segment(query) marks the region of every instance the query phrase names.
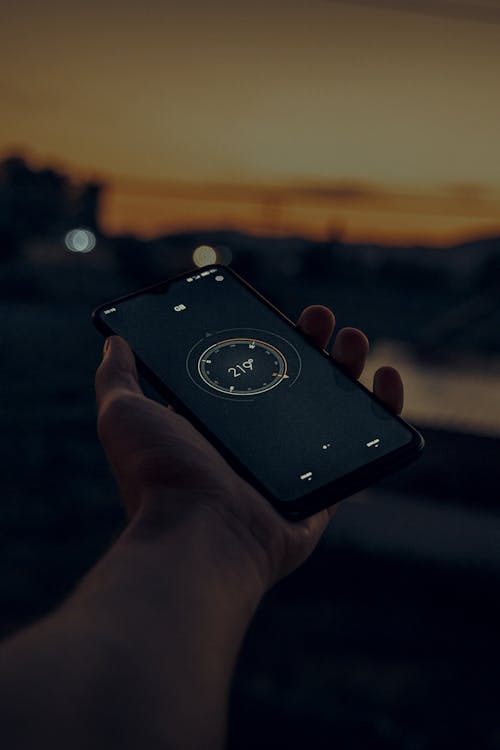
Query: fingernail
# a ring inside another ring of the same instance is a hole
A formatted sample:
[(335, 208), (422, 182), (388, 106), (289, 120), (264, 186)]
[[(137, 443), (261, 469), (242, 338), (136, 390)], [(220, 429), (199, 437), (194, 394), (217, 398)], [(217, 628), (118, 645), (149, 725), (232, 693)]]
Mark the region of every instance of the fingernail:
[(107, 337), (104, 343), (103, 350), (103, 355), (106, 355), (110, 345), (110, 339), (111, 338)]

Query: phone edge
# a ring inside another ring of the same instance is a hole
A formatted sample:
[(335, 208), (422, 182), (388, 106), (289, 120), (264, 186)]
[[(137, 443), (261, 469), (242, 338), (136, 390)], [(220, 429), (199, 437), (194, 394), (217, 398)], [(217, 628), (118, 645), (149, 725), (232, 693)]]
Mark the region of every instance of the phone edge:
[[(385, 412), (405, 426), (413, 437), (407, 444), (385, 456), (380, 457), (310, 493), (299, 500), (283, 501), (272, 495), (234, 454), (186, 407), (134, 352), (135, 359), (139, 373), (144, 376), (161, 397), (166, 398), (178, 412), (187, 418), (206, 438), (212, 442), (236, 472), (262, 494), (282, 516), (291, 521), (299, 521), (337, 504), (342, 500), (374, 484), (390, 474), (410, 464), (420, 456), (425, 447), (425, 440), (419, 431), (400, 416), (392, 413), (384, 403), (371, 391), (356, 379), (324, 349), (320, 347), (281, 311), (235, 271), (227, 266), (211, 264), (205, 268), (220, 268), (234, 276), (268, 307), (291, 327), (354, 383), (368, 394), (372, 400), (379, 404)], [(114, 335), (112, 329), (105, 324), (99, 313), (107, 307), (162, 287), (192, 274), (194, 270), (188, 270), (162, 281), (120, 296), (98, 306), (91, 312), (91, 322), (103, 336)], [(327, 504), (324, 502), (326, 495), (332, 493), (333, 501)]]

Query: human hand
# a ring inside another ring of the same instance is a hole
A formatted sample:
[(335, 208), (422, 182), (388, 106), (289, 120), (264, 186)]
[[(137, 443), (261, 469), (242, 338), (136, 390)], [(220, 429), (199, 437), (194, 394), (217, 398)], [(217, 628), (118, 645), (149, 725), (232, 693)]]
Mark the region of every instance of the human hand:
[[(233, 544), (231, 560), (240, 558), (245, 566), (250, 562), (256, 571), (264, 591), (302, 563), (314, 549), (335, 510), (335, 506), (299, 522), (286, 521), (259, 492), (237, 474), (210, 442), (181, 415), (144, 395), (138, 382), (134, 356), (125, 340), (115, 335), (106, 340), (107, 350), (96, 374), (96, 389), (98, 412), (98, 433), (117, 482), (130, 520), (142, 537), (157, 537), (178, 523), (203, 514), (216, 532), (223, 525), (228, 532), (224, 542)], [(343, 328), (337, 335), (331, 351), (334, 358), (358, 378), (363, 370), (368, 350), (368, 339), (359, 329)], [(319, 305), (305, 308), (296, 325), (320, 347), (326, 348), (335, 326), (335, 317), (329, 309)], [(403, 385), (398, 372), (390, 367), (379, 368), (374, 377), (374, 392), (395, 413), (401, 413), (403, 401)]]

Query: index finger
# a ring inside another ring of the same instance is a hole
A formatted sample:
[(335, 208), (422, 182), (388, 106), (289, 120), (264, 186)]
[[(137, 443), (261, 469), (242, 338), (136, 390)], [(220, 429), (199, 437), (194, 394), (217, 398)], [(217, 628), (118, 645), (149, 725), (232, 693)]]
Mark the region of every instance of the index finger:
[(297, 323), (297, 327), (305, 333), (321, 348), (326, 348), (327, 344), (331, 337), (335, 326), (335, 315), (328, 307), (321, 305), (311, 305), (303, 310)]

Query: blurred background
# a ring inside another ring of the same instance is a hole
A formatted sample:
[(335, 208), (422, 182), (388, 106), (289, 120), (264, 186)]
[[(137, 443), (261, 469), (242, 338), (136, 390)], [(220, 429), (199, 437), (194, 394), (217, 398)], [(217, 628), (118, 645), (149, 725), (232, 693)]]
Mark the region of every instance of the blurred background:
[(500, 550), (500, 164), (499, 152), (500, 0), (399, 0), (204, 2), (76, 2), (19, 0), (2, 9), (0, 33), (0, 338), (2, 356), (0, 457), (0, 634), (6, 635), (56, 607), (118, 534), (123, 523), (118, 495), (96, 437), (93, 379), (103, 343), (89, 321), (95, 305), (201, 263), (195, 249), (207, 245), (294, 320), (306, 304), (319, 303), (333, 307), (339, 324), (364, 329), (372, 342), (366, 384), (380, 363), (399, 366), (406, 384), (406, 417), (422, 429), (429, 447), (418, 463), (344, 502), (311, 561), (268, 595), (254, 621), (241, 656), (232, 697), (230, 748), (283, 747), (408, 749), (500, 748), (498, 709)]

